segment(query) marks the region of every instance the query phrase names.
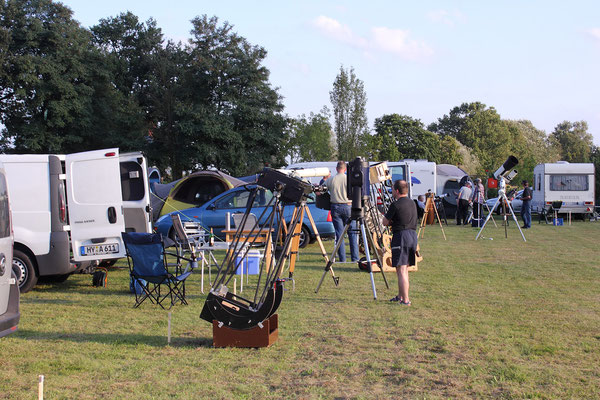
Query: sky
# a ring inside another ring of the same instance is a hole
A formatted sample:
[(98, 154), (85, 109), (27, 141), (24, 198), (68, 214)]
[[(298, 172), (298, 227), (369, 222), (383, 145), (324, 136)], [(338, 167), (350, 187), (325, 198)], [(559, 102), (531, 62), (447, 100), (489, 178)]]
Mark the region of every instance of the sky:
[(174, 1), (136, 0), (114, 1), (65, 0), (61, 2), (73, 10), (75, 19), (88, 29), (102, 19), (130, 11), (143, 20), (154, 18), (167, 39), (185, 42), (190, 38), (191, 18), (205, 14), (229, 22), (237, 33), (253, 44), (264, 47), (269, 52), (263, 64), (270, 70), (270, 81), (283, 97), (286, 112), (290, 117), (319, 112), (324, 105), (331, 109), (329, 93), (341, 66), (354, 68), (356, 76), (363, 81), (367, 97), (367, 113), (370, 126), (382, 115), (395, 113), (411, 116), (428, 125), (464, 102), (478, 101), (496, 109), (503, 119), (527, 119), (548, 134), (562, 121), (586, 121), (596, 145), (600, 145), (600, 1), (510, 0), (498, 2), (472, 0), (406, 1), (402, 0), (340, 1), (178, 0)]

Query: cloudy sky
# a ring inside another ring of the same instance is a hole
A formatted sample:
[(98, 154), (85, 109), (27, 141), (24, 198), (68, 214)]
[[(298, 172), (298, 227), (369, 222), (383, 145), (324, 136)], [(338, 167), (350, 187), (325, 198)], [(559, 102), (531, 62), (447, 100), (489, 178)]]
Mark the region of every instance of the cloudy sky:
[(596, 145), (600, 145), (600, 2), (596, 0), (577, 1), (529, 0), (492, 2), (443, 0), (421, 2), (396, 0), (378, 1), (244, 1), (230, 0), (224, 1), (180, 0), (172, 1), (138, 0), (90, 2), (86, 0), (62, 1), (74, 11), (74, 16), (85, 28), (96, 24), (99, 19), (130, 11), (142, 19), (154, 18), (168, 38), (184, 41), (188, 40), (192, 17), (205, 14), (230, 22), (237, 33), (269, 51), (265, 64), (271, 72), (271, 82), (284, 97), (285, 110), (291, 117), (318, 111), (325, 105), (330, 106), (329, 92), (341, 65), (354, 68), (356, 74), (364, 83), (368, 98), (367, 109), (370, 125), (383, 114), (397, 113), (411, 116), (429, 124), (464, 102), (479, 101), (496, 108), (503, 119), (530, 119), (536, 127), (550, 133), (561, 121), (587, 121)]

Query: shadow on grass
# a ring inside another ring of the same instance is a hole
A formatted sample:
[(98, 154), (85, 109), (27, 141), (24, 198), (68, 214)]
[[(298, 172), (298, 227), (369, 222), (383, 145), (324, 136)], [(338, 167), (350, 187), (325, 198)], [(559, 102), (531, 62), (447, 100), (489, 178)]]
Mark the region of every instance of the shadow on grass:
[(149, 346), (158, 347), (194, 348), (201, 347), (212, 347), (212, 338), (204, 338), (172, 337), (170, 346), (167, 343), (167, 337), (159, 335), (125, 334), (120, 333), (116, 334), (98, 333), (69, 333), (47, 332), (23, 329), (19, 329), (14, 336), (26, 340), (52, 340), (69, 341), (77, 343), (92, 342), (109, 345), (126, 345), (137, 346), (141, 344)]

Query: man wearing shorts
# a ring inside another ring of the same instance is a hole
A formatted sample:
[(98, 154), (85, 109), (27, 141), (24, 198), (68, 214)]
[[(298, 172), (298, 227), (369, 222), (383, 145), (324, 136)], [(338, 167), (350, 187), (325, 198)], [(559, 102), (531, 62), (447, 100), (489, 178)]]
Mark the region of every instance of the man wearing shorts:
[(402, 180), (398, 180), (394, 182), (393, 191), (393, 195), (396, 200), (390, 206), (383, 220), (383, 225), (392, 227), (393, 235), (391, 244), (392, 256), (392, 264), (396, 269), (398, 280), (399, 294), (390, 300), (402, 305), (411, 306), (409, 295), (409, 285), (408, 266), (415, 264), (417, 241), (416, 227), (417, 225), (417, 211), (415, 202), (408, 198), (408, 185), (406, 181)]

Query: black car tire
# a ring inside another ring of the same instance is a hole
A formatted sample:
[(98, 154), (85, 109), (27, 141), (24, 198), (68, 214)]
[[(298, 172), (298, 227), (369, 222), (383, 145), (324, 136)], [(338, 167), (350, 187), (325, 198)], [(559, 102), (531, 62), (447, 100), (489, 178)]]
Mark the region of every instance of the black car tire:
[(37, 283), (38, 279), (33, 263), (29, 256), (25, 253), (19, 250), (14, 250), (13, 257), (13, 263), (12, 268), (17, 278), (17, 282), (21, 293), (29, 292)]
[(304, 248), (309, 244), (311, 240), (311, 236), (309, 231), (307, 227), (303, 225), (301, 230), (300, 237), (299, 248)]

